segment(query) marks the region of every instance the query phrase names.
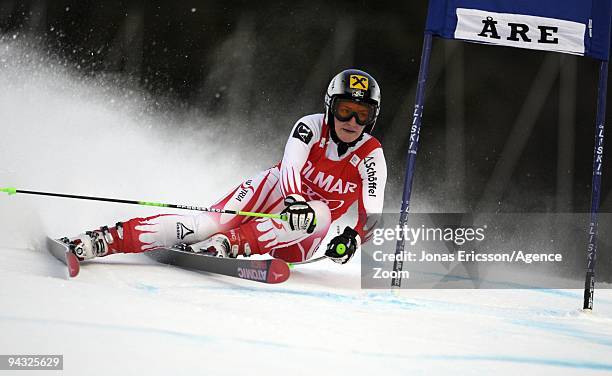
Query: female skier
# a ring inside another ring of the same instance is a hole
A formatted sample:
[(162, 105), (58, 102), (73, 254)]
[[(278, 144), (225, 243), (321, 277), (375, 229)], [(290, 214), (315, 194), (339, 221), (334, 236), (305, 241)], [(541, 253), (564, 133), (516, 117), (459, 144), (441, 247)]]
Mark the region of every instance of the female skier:
[(353, 68), (337, 74), (330, 82), (325, 97), (325, 113), (305, 116), (295, 124), (286, 143), (282, 160), (275, 166), (243, 182), (212, 207), (216, 209), (284, 214), (287, 219), (257, 218), (210, 212), (205, 212), (195, 215), (161, 214), (145, 218), (134, 218), (110, 228), (106, 226), (70, 239), (71, 249), (82, 260), (118, 253), (138, 253), (186, 243), (192, 251), (223, 257), (249, 256), (253, 254), (267, 254), (291, 262), (303, 261), (312, 257), (326, 235), (332, 222), (342, 216), (354, 202), (358, 201), (358, 220), (356, 226), (347, 228), (329, 242), (325, 254), (334, 261), (343, 264), (349, 261), (363, 242), (367, 241), (382, 212), (387, 171), (381, 144), (371, 134), (380, 111), (381, 97), (379, 85), (368, 73)]

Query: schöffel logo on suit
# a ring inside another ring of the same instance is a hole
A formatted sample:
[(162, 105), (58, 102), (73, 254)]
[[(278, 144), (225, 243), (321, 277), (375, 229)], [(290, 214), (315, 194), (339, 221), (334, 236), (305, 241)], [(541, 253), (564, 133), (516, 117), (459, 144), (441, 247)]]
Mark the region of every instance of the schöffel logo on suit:
[(523, 48), (562, 52), (583, 55), (585, 51), (584, 41), (586, 25), (578, 22), (536, 16), (491, 12), (474, 9), (457, 8), (457, 24), (454, 37), (460, 39)]
[(375, 168), (376, 164), (373, 160), (373, 157), (366, 157), (364, 161), (364, 165), (366, 168), (366, 172), (368, 179), (368, 195), (372, 197), (376, 197), (377, 179), (377, 173)]

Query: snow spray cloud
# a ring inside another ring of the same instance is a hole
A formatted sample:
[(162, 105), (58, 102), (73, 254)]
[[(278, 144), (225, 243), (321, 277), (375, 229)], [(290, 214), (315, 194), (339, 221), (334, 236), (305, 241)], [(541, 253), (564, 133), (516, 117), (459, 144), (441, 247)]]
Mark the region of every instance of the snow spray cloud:
[[(5, 35), (0, 37), (0, 118), (0, 185), (35, 190), (156, 201), (165, 201), (205, 206), (211, 204), (242, 180), (257, 172), (262, 167), (249, 161), (248, 154), (238, 152), (248, 150), (244, 137), (224, 128), (218, 121), (171, 111), (163, 111), (156, 99), (137, 89), (122, 86), (106, 78), (86, 77), (76, 69), (68, 66), (25, 39)], [(56, 236), (70, 235), (132, 217), (153, 214), (159, 209), (50, 198), (24, 196), (0, 197), (0, 245), (5, 247), (34, 248), (46, 233)], [(270, 150), (270, 157), (258, 151), (259, 158), (267, 162), (283, 151)]]

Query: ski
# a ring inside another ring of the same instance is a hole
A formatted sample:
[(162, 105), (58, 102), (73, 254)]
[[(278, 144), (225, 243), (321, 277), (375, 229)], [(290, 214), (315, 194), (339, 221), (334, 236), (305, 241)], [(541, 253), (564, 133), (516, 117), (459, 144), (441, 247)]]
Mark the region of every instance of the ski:
[(288, 279), (290, 275), (290, 270), (287, 263), (278, 259), (256, 260), (252, 260), (240, 258), (223, 258), (202, 254), (195, 253), (176, 248), (166, 248), (146, 253), (149, 256), (161, 263), (177, 266), (183, 268), (207, 272), (227, 276), (270, 284), (282, 283)]
[(69, 278), (74, 278), (79, 274), (80, 268), (80, 264), (79, 260), (75, 254), (71, 252), (67, 244), (60, 240), (49, 237), (47, 237), (47, 248), (52, 255), (67, 266), (67, 274)]
[[(238, 278), (270, 284), (282, 283), (289, 278), (290, 272), (288, 264), (278, 259), (258, 260), (223, 258), (216, 257), (203, 254), (199, 254), (177, 248), (166, 248), (146, 253), (147, 255), (159, 262), (180, 267)], [(47, 248), (52, 255), (67, 266), (67, 276), (72, 279), (80, 273), (80, 262), (76, 255), (70, 251), (69, 246), (61, 240), (47, 237)]]

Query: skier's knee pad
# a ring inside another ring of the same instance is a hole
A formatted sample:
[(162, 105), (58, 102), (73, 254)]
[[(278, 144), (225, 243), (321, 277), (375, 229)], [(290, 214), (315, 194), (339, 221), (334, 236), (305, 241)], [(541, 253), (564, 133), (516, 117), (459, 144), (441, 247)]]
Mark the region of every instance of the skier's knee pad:
[(312, 257), (322, 243), (328, 231), (331, 224), (331, 214), (327, 205), (321, 201), (309, 201), (308, 203), (315, 212), (316, 224), (314, 231), (298, 243), (287, 247), (273, 249), (270, 253), (273, 257), (281, 259), (287, 262), (295, 262), (304, 261)]

